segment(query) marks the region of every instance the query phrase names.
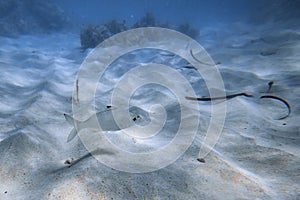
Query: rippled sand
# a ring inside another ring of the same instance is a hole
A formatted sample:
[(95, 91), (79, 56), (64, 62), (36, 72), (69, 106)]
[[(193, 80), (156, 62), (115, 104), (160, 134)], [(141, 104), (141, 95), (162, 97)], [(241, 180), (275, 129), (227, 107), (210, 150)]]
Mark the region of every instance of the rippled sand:
[[(194, 142), (184, 155), (171, 165), (158, 171), (144, 174), (133, 174), (117, 171), (100, 163), (87, 152), (77, 136), (67, 144), (67, 139), (72, 127), (66, 121), (63, 114), (72, 112), (72, 93), (74, 88), (76, 74), (88, 51), (82, 52), (79, 46), (79, 39), (77, 35), (69, 34), (56, 34), (32, 36), (24, 36), (17, 38), (0, 38), (0, 160), (0, 199), (156, 199), (298, 199), (300, 192), (300, 118), (299, 114), (300, 90), (300, 30), (283, 27), (274, 28), (272, 24), (251, 29), (241, 24), (230, 27), (223, 27), (202, 30), (200, 41), (217, 64), (223, 78), (227, 93), (249, 92), (258, 96), (268, 91), (268, 81), (274, 81), (271, 93), (289, 101), (292, 107), (292, 114), (287, 119), (277, 120), (287, 111), (280, 102), (255, 98), (237, 97), (227, 101), (227, 116), (222, 134), (215, 148), (205, 159), (205, 163), (198, 162), (197, 158), (203, 137), (209, 121), (210, 103), (200, 102), (201, 117), (199, 132)], [(103, 77), (103, 82), (97, 90), (96, 103), (109, 104), (108, 95), (113, 90), (109, 87), (116, 83), (119, 77), (136, 63), (153, 61), (165, 63), (172, 62), (177, 70), (189, 78), (192, 85), (200, 85), (197, 95), (208, 96), (203, 81), (192, 68), (182, 67), (183, 63), (172, 56), (161, 54), (146, 58), (137, 54), (122, 60)], [(162, 135), (162, 139), (169, 139), (172, 135), (178, 113), (170, 111), (178, 109), (178, 104), (174, 103), (175, 96), (164, 90), (147, 88), (133, 98), (134, 103), (142, 105), (153, 102), (159, 102), (168, 107), (170, 116)], [(154, 140), (150, 145), (136, 139), (137, 145), (153, 148), (165, 143), (161, 140)], [(119, 137), (117, 130), (110, 138), (117, 143), (122, 141), (131, 142)], [(65, 161), (69, 159), (77, 161), (70, 167)]]

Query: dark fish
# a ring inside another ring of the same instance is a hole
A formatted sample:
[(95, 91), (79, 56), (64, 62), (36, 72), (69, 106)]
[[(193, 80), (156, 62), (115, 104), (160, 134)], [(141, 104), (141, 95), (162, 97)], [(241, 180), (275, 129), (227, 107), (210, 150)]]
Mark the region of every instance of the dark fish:
[[(242, 92), (244, 93), (240, 93), (234, 94), (218, 97), (192, 97), (186, 96), (185, 98), (189, 100), (204, 101), (225, 100), (230, 99), (238, 96), (253, 97), (253, 95), (248, 93)], [(279, 120), (285, 119), (286, 118), (290, 115), (291, 111), (291, 107), (289, 103), (289, 102), (282, 98), (277, 96), (271, 95), (262, 95), (264, 96), (260, 96), (260, 99), (270, 98), (271, 99), (275, 99), (280, 101), (285, 104), (288, 110), (288, 114), (278, 119)], [(271, 83), (269, 82), (270, 87), (271, 87), (273, 83)]]
[(291, 111), (291, 107), (289, 103), (289, 102), (282, 98), (277, 96), (271, 95), (264, 95), (260, 97), (261, 99), (268, 98), (275, 99), (280, 101), (285, 104), (288, 109), (288, 114), (278, 119), (279, 120), (285, 119), (286, 118), (290, 115)]
[(192, 49), (191, 48), (190, 53), (193, 58), (194, 59), (198, 62), (205, 65), (214, 66), (212, 64), (206, 63), (202, 61), (201, 62), (198, 58), (197, 59), (193, 53)]
[(189, 100), (205, 101), (211, 101), (216, 100), (229, 99), (239, 96), (253, 97), (253, 95), (248, 93), (238, 93), (236, 94), (229, 95), (218, 97), (192, 97), (186, 96), (185, 98)]

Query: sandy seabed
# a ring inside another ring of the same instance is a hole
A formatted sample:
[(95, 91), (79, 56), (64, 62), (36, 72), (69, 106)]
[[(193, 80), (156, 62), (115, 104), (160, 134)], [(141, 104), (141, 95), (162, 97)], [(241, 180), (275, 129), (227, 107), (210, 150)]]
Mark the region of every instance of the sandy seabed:
[[(248, 92), (258, 95), (263, 94), (268, 90), (268, 81), (275, 81), (269, 93), (287, 99), (293, 108), (291, 114), (287, 119), (277, 120), (286, 113), (286, 107), (277, 101), (237, 97), (227, 101), (227, 115), (222, 134), (215, 148), (205, 159), (205, 163), (198, 162), (197, 157), (205, 129), (209, 120), (209, 104), (200, 101), (201, 118), (199, 131), (192, 145), (176, 162), (160, 170), (148, 173), (134, 174), (118, 171), (104, 165), (88, 154), (78, 137), (67, 143), (68, 136), (72, 128), (62, 114), (72, 112), (72, 96), (77, 72), (88, 51), (82, 52), (79, 46), (79, 39), (77, 35), (60, 33), (47, 35), (23, 36), (16, 38), (0, 38), (0, 161), (0, 199), (217, 199), (296, 199), (300, 198), (300, 90), (300, 28), (290, 28), (283, 24), (267, 24), (263, 26), (251, 26), (243, 24), (230, 25), (204, 29), (199, 40), (217, 64), (222, 76), (227, 93)], [(175, 96), (166, 91), (147, 87), (133, 99), (136, 104), (145, 104), (159, 101), (171, 111), (178, 109), (178, 104), (164, 100)], [(104, 105), (110, 103), (104, 97), (111, 92), (110, 86), (116, 83), (121, 73), (134, 65), (124, 65), (121, 60), (103, 79), (103, 84), (97, 90), (97, 98)], [(167, 54), (158, 54), (143, 62), (159, 61), (163, 63), (173, 62), (174, 68), (188, 77), (193, 85), (200, 85), (204, 83), (191, 67), (183, 67), (182, 61), (178, 61)], [(172, 136), (173, 129), (172, 120), (177, 120), (178, 112), (169, 112), (170, 116), (163, 135), (164, 139)], [(133, 55), (125, 62), (140, 63), (143, 56)], [(150, 148), (156, 148), (161, 140), (154, 140), (152, 144), (147, 144)], [(66, 162), (67, 159), (78, 161), (70, 167)], [(204, 89), (195, 93), (203, 96), (207, 95)], [(117, 131), (110, 136), (112, 140), (119, 135)], [(137, 146), (140, 141), (135, 139)]]

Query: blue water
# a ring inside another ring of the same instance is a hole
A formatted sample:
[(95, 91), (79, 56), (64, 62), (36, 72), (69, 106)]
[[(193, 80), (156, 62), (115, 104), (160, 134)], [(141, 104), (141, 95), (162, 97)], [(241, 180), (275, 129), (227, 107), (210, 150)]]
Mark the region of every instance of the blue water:
[(200, 0), (191, 0), (187, 1), (179, 0), (143, 0), (139, 1), (135, 0), (124, 1), (118, 0), (101, 0), (103, 1), (92, 0), (83, 2), (79, 0), (65, 0), (56, 2), (63, 7), (67, 14), (73, 19), (83, 24), (96, 23), (113, 19), (124, 20), (130, 25), (132, 24), (146, 13), (148, 12), (152, 13), (161, 21), (165, 21), (177, 24), (180, 23), (187, 22), (200, 28), (204, 26), (213, 26), (213, 24), (223, 23), (246, 22), (253, 18), (258, 22), (262, 23), (269, 20), (276, 19), (276, 20), (292, 18), (299, 18), (299, 11), (300, 5), (299, 1), (279, 0), (274, 1), (262, 0), (258, 0), (252, 1), (248, 0), (244, 1), (234, 0), (214, 0), (210, 1)]
[(139, 1), (135, 0), (124, 1), (116, 0), (101, 0), (103, 1), (92, 0), (83, 2), (79, 0), (75, 1), (69, 0), (57, 1), (66, 11), (66, 13), (76, 20), (86, 24), (91, 23), (95, 24), (103, 21), (107, 21), (112, 19), (125, 20), (130, 25), (132, 24), (146, 13), (149, 12), (153, 13), (159, 20), (166, 21), (177, 24), (179, 23), (188, 22), (197, 27), (205, 26), (217, 23), (241, 21), (245, 20), (252, 14), (256, 12), (258, 2), (252, 1), (226, 0), (228, 1), (220, 0), (207, 1), (191, 0), (187, 1), (177, 0), (143, 0)]

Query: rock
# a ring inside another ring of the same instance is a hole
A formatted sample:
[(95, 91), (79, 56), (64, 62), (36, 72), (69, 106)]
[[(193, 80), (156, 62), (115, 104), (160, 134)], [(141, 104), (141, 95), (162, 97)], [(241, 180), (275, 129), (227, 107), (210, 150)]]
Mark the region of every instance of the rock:
[(147, 27), (153, 27), (158, 26), (158, 23), (153, 15), (154, 14), (148, 13), (146, 13), (146, 15), (136, 22), (132, 27), (132, 28)]
[(199, 37), (200, 33), (198, 29), (194, 28), (188, 23), (184, 23), (184, 24), (179, 25), (177, 29), (176, 30), (180, 32), (185, 34), (194, 39), (197, 39)]
[[(113, 21), (111, 21), (107, 23), (94, 26), (90, 25), (81, 31), (80, 34), (81, 47), (84, 49), (90, 48), (94, 48), (103, 41), (113, 35), (119, 33), (128, 29), (126, 26), (125, 21), (111, 20)], [(135, 23), (134, 24), (131, 28), (150, 27), (155, 27), (172, 28), (189, 36), (195, 39), (197, 39), (199, 35), (199, 30), (195, 28), (193, 28), (190, 24), (186, 23), (182, 24), (178, 26), (173, 26), (168, 23), (162, 23), (158, 22), (154, 16), (150, 13), (146, 13), (146, 15), (144, 16)]]
[(84, 49), (89, 48), (93, 48), (95, 47), (103, 41), (113, 35), (123, 31), (127, 30), (127, 28), (124, 21), (122, 22), (115, 20), (113, 20), (109, 22), (108, 23), (95, 26), (90, 25), (85, 29), (81, 30), (80, 36), (81, 46)]

